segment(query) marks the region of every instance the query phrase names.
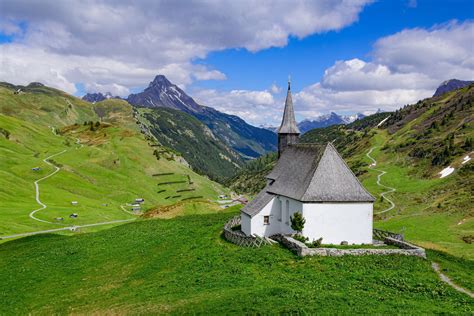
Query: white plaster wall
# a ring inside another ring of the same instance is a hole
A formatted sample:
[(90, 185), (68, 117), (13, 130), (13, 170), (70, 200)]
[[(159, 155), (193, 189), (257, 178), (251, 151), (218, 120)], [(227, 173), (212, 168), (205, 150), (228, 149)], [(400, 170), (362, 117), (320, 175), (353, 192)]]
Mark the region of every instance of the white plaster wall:
[[(248, 228), (248, 223), (243, 223), (248, 220), (247, 215), (242, 213), (241, 217), (242, 221), (242, 231), (247, 235), (270, 236), (279, 233), (287, 234), (290, 233), (294, 233), (290, 226), (291, 224), (289, 218), (296, 212), (302, 212), (302, 203), (294, 200), (283, 197), (275, 197), (257, 214), (250, 219), (250, 228)], [(264, 216), (269, 216), (269, 225), (264, 225)], [(280, 222), (279, 218), (280, 201), (282, 206), (282, 218)], [(289, 212), (286, 212), (286, 201), (288, 201), (289, 208)]]
[(373, 203), (305, 203), (303, 206), (303, 215), (306, 220), (303, 232), (304, 236), (309, 238), (310, 241), (323, 237), (322, 244), (339, 244), (343, 241), (347, 241), (350, 244), (372, 244)]
[(251, 234), (251, 217), (248, 215), (242, 212), (241, 213), (241, 229), (244, 234), (249, 235)]

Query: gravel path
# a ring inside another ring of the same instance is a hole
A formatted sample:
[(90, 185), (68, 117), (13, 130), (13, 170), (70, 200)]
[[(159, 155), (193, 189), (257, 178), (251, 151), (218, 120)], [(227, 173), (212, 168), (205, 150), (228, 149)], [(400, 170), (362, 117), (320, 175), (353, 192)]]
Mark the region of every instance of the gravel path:
[(434, 262), (432, 262), (432, 267), (433, 269), (438, 275), (441, 280), (446, 283), (452, 287), (456, 290), (460, 292), (464, 293), (468, 295), (472, 298), (474, 298), (474, 293), (454, 283), (449, 277), (442, 273), (438, 263)]
[(9, 239), (14, 238), (23, 237), (40, 234), (49, 233), (68, 230), (73, 231), (74, 231), (78, 228), (91, 227), (95, 226), (108, 225), (118, 223), (127, 222), (135, 220), (135, 219), (131, 218), (133, 219), (118, 220), (88, 224), (81, 225), (77, 225), (66, 227), (59, 228), (55, 229), (45, 230), (30, 232), (17, 234), (6, 236), (0, 236), (0, 240), (5, 239)]
[(39, 182), (40, 182), (52, 176), (61, 170), (60, 169), (60, 168), (47, 161), (53, 157), (57, 156), (66, 152), (68, 150), (64, 150), (60, 152), (52, 155), (42, 160), (49, 165), (54, 167), (55, 169), (53, 172), (46, 176), (34, 182), (36, 194), (35, 199), (36, 197), (36, 201), (41, 207), (37, 209), (32, 211), (29, 215), (29, 217), (37, 221), (38, 221), (51, 224), (61, 225), (61, 224), (44, 220), (40, 219), (35, 216), (36, 213), (47, 208), (47, 205), (41, 202), (40, 197)]
[(380, 178), (388, 172), (374, 168), (377, 164), (376, 160), (372, 157), (370, 155), (376, 147), (372, 147), (366, 155), (372, 162), (372, 163), (369, 167), (369, 169), (379, 172), (379, 174), (377, 177), (377, 185), (384, 188), (389, 189), (386, 191), (381, 193), (380, 196), (381, 196), (390, 203), (390, 206), (384, 210), (374, 213), (375, 214), (380, 214), (385, 213), (395, 208), (395, 204), (392, 200), (385, 196), (387, 194), (395, 192), (396, 190), (395, 188), (384, 185), (380, 183)]

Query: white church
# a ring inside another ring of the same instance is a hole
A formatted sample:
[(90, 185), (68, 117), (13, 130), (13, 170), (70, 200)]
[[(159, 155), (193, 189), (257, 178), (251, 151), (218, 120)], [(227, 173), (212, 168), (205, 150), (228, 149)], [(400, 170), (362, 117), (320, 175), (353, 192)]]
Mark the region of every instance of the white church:
[(331, 143), (326, 145), (298, 144), (299, 131), (295, 118), (289, 82), (282, 123), (278, 131), (278, 152), (279, 160), (274, 168), (267, 177), (267, 185), (256, 197), (241, 210), (241, 231), (247, 235), (268, 236), (276, 234), (291, 234), (296, 232), (292, 230), (290, 218), (297, 212), (301, 213), (306, 221), (302, 232), (303, 236), (308, 237), (310, 241), (322, 238), (322, 244), (339, 244), (344, 241), (350, 244), (372, 244), (373, 208), (374, 198), (361, 184)]

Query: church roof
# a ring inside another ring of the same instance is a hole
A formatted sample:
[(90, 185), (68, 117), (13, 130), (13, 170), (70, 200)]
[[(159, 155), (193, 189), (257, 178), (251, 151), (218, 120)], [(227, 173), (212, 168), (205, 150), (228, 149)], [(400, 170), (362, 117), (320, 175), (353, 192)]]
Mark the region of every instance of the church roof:
[(251, 216), (255, 215), (272, 200), (275, 196), (272, 194), (267, 193), (266, 189), (263, 189), (259, 194), (242, 209), (243, 212)]
[(331, 143), (325, 145), (293, 145), (288, 147), (283, 153), (277, 164), (267, 178), (272, 180), (274, 183), (267, 188), (266, 192), (286, 196), (304, 202), (371, 202), (375, 200), (370, 194), (361, 184)]
[(300, 134), (300, 132), (296, 122), (295, 117), (292, 99), (291, 91), (290, 86), (290, 82), (288, 82), (288, 88), (283, 117), (281, 125), (277, 132), (280, 134)]
[(303, 202), (373, 202), (375, 199), (362, 185), (331, 143), (326, 145), (301, 144), (289, 146), (282, 154), (275, 167), (267, 177), (269, 184), (259, 193), (255, 199), (241, 210), (251, 216), (256, 214), (276, 195), (285, 196)]

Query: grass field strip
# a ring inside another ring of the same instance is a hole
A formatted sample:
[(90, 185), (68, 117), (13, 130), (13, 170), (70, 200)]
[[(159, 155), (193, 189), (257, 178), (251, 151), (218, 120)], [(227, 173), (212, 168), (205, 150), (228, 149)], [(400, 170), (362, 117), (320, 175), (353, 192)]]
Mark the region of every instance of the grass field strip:
[(119, 223), (127, 222), (135, 220), (136, 219), (126, 219), (122, 220), (117, 220), (105, 222), (94, 223), (90, 224), (78, 225), (71, 226), (54, 229), (37, 231), (17, 234), (6, 236), (0, 236), (0, 240), (5, 239), (7, 239), (23, 237), (40, 234), (56, 232), (61, 231), (65, 231), (67, 230), (74, 231), (79, 228), (94, 227), (94, 226), (109, 225)]
[(466, 294), (472, 298), (474, 298), (474, 293), (454, 283), (449, 277), (442, 273), (439, 266), (437, 262), (432, 262), (432, 268), (438, 275), (441, 280), (449, 285), (453, 288), (458, 291)]
[(36, 197), (36, 201), (41, 207), (37, 209), (32, 211), (29, 215), (29, 217), (37, 221), (38, 221), (51, 224), (61, 225), (61, 224), (40, 219), (36, 217), (35, 216), (36, 213), (47, 208), (47, 205), (41, 202), (40, 198), (39, 183), (40, 182), (52, 176), (61, 170), (60, 169), (60, 168), (54, 165), (47, 160), (50, 159), (54, 157), (62, 154), (66, 152), (68, 150), (64, 150), (60, 152), (52, 155), (42, 160), (45, 162), (45, 163), (55, 168), (53, 172), (46, 176), (34, 182), (36, 194), (35, 199)]
[(384, 188), (388, 189), (388, 191), (383, 192), (379, 195), (381, 196), (390, 203), (390, 206), (384, 210), (381, 211), (374, 214), (380, 214), (385, 213), (395, 208), (395, 203), (384, 195), (391, 193), (392, 193), (396, 191), (396, 189), (382, 184), (380, 182), (381, 176), (385, 175), (387, 172), (382, 170), (376, 169), (374, 168), (377, 164), (376, 160), (372, 157), (370, 155), (372, 152), (376, 147), (372, 147), (366, 155), (372, 162), (372, 163), (369, 167), (369, 169), (379, 172), (379, 174), (377, 177), (377, 185)]

